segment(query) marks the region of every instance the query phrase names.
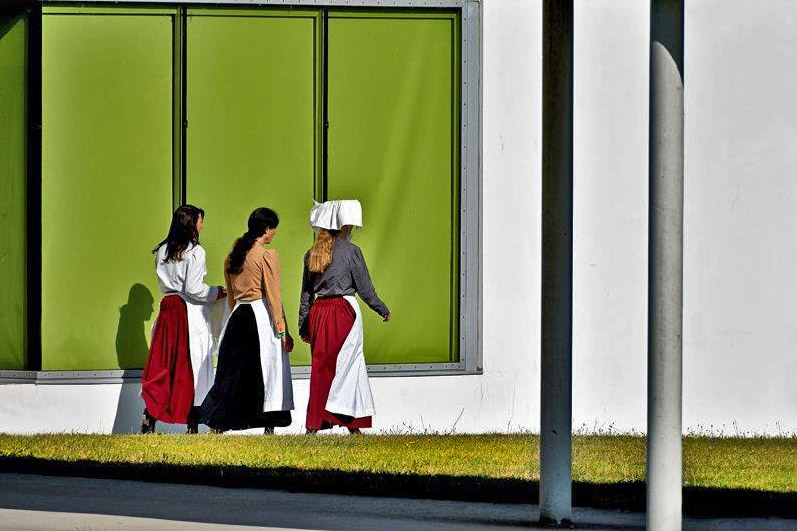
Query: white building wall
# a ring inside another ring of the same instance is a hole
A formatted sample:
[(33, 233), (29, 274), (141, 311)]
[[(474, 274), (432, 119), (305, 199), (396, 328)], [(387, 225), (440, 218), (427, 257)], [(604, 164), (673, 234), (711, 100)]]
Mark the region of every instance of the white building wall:
[(738, 1), (704, 0), (686, 4), (686, 155), (685, 328), (685, 425), (726, 425), (733, 433), (738, 430), (797, 431), (797, 280), (794, 273), (797, 256), (797, 68), (797, 10), (790, 0)]
[[(797, 92), (797, 11), (789, 0), (698, 0), (686, 3), (685, 84), (684, 424), (686, 431), (752, 434), (797, 432), (797, 387), (792, 380), (797, 368), (797, 287), (792, 271), (797, 255), (797, 197), (791, 190), (797, 187), (797, 107), (792, 100)], [(575, 108), (574, 424), (598, 429), (644, 430), (646, 406), (647, 142), (649, 3), (628, 0), (576, 1)]]
[[(797, 208), (797, 104), (797, 13), (790, 0), (699, 0), (686, 3), (686, 160), (684, 396), (684, 425), (687, 430), (773, 434), (797, 430), (797, 287), (791, 265), (797, 262), (797, 234), (793, 222)], [(648, 3), (634, 0), (576, 0), (575, 107), (574, 426), (594, 430), (645, 431), (646, 396)], [(539, 425), (541, 82), (541, 4), (539, 0), (485, 0), (483, 7), (484, 55), (483, 150), (483, 375), (371, 379), (378, 410), (374, 425), (379, 430), (461, 432), (537, 430)], [(135, 431), (142, 406), (136, 385), (26, 385), (0, 385), (0, 431)], [(308, 380), (295, 381), (297, 409), (291, 431), (302, 430)]]
[(584, 427), (590, 431), (619, 430), (644, 430), (646, 423), (647, 232), (649, 3), (630, 0), (576, 1), (575, 22), (574, 111), (574, 244), (573, 375), (574, 379), (573, 420), (575, 428)]

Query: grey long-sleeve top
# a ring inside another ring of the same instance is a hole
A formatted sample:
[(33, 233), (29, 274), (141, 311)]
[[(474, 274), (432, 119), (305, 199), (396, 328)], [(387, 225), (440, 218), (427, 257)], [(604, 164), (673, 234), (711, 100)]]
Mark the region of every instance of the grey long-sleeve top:
[(309, 252), (305, 254), (301, 297), (299, 315), (299, 330), (306, 335), (307, 326), (306, 322), (315, 296), (324, 297), (353, 295), (357, 293), (360, 297), (370, 308), (384, 318), (390, 313), (388, 308), (378, 296), (374, 288), (361, 250), (355, 245), (343, 239), (337, 239), (333, 247), (333, 258), (331, 263), (323, 273), (311, 273), (308, 268)]

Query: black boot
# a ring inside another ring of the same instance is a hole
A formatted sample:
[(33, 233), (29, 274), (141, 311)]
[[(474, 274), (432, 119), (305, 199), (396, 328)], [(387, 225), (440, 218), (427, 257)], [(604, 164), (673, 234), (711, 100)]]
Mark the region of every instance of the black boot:
[(154, 433), (155, 431), (156, 419), (149, 414), (146, 408), (145, 408), (142, 416), (141, 433), (144, 434)]

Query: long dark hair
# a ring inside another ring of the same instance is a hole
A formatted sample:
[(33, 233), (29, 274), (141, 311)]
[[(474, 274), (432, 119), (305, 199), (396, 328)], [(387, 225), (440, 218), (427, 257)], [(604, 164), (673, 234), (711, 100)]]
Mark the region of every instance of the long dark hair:
[(191, 205), (182, 205), (175, 210), (167, 237), (156, 246), (153, 250), (153, 254), (157, 254), (158, 250), (162, 245), (166, 244), (166, 256), (163, 263), (182, 260), (184, 252), (190, 244), (199, 245), (199, 234), (196, 227), (199, 218), (205, 216), (204, 210), (198, 207)]
[(250, 215), (248, 221), (248, 230), (240, 237), (236, 240), (230, 253), (227, 259), (227, 265), (226, 272), (229, 274), (237, 274), (241, 273), (246, 256), (255, 243), (255, 240), (260, 237), (269, 229), (276, 229), (279, 223), (279, 218), (276, 212), (269, 208), (261, 207), (254, 210)]

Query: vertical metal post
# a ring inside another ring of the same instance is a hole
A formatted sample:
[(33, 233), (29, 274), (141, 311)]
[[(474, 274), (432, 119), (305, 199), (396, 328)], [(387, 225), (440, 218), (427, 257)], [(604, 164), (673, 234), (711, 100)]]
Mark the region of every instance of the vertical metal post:
[(573, 0), (543, 0), (542, 200), (541, 373), (540, 490), (540, 523), (558, 525), (569, 521), (571, 517), (572, 336), (573, 200)]
[(40, 4), (29, 4), (27, 8), (28, 25), (27, 42), (27, 111), (28, 128), (27, 151), (26, 214), (26, 322), (26, 370), (42, 371), (43, 363), (41, 335), (42, 297), (42, 119), (42, 63), (43, 23), (42, 8)]
[(187, 120), (186, 105), (187, 97), (186, 88), (187, 66), (187, 8), (183, 6), (176, 6), (173, 16), (173, 137), (173, 193), (172, 210), (186, 203), (187, 199), (186, 194), (186, 150)]
[(682, 337), (683, 281), (683, 182), (684, 110), (683, 101), (684, 79), (683, 49), (684, 41), (684, 0), (651, 0), (649, 167), (649, 283), (648, 332), (648, 431), (647, 454), (647, 524), (650, 531), (676, 531), (681, 529), (682, 501)]

